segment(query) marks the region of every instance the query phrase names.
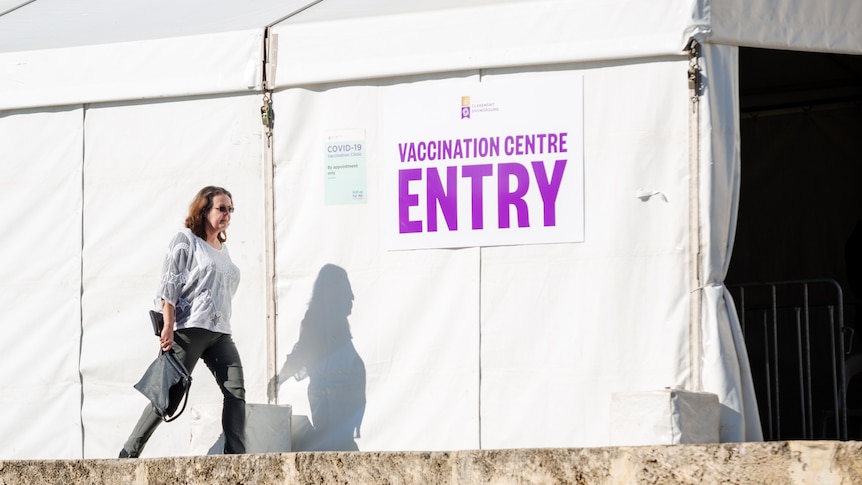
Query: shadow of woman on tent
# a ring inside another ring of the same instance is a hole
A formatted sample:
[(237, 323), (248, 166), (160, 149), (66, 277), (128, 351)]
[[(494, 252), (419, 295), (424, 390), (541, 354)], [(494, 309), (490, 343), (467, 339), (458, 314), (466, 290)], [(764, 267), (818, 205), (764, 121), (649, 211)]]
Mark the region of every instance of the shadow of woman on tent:
[(279, 385), (293, 375), (298, 382), (308, 377), (308, 397), (311, 413), (311, 428), (295, 444), (295, 451), (359, 451), (355, 438), (360, 438), (360, 429), (366, 407), (366, 372), (364, 363), (354, 347), (347, 317), (351, 313), (354, 296), (345, 269), (328, 263), (322, 267), (315, 281), (310, 302), (301, 324), (299, 337), (292, 350), (287, 356), (279, 375)]

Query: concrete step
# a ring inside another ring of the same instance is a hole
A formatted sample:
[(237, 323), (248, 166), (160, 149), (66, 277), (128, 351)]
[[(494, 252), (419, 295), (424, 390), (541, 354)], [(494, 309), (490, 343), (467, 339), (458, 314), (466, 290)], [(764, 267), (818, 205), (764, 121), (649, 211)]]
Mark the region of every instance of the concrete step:
[(30, 484), (269, 484), (512, 484), (717, 484), (862, 484), (862, 443), (829, 441), (787, 441), (782, 442), (557, 449), (472, 450), (443, 452), (341, 452), (253, 454), (249, 455), (177, 457), (137, 459), (109, 459), (38, 461), (0, 461), (0, 483), (5, 485)]

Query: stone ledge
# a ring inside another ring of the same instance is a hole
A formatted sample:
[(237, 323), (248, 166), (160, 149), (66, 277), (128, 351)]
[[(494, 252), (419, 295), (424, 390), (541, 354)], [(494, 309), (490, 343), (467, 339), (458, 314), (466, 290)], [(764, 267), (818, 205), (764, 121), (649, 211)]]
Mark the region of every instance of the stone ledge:
[(557, 483), (580, 484), (632, 484), (651, 483), (700, 484), (728, 483), (733, 484), (845, 484), (862, 483), (862, 442), (790, 441), (782, 442), (559, 449), (472, 450), (447, 452), (361, 452), (281, 453), (250, 455), (125, 459), (0, 461), (0, 483), (7, 485), (30, 484), (194, 484), (381, 484), (542, 484)]

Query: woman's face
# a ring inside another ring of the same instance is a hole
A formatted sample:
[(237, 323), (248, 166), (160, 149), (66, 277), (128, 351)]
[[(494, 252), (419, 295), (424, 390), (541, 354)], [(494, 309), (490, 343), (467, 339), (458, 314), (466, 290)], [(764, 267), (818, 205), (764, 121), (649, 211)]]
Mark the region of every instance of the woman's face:
[(231, 222), (231, 213), (234, 211), (231, 198), (224, 194), (218, 194), (212, 198), (212, 206), (206, 216), (208, 233), (212, 232), (216, 233), (225, 232)]

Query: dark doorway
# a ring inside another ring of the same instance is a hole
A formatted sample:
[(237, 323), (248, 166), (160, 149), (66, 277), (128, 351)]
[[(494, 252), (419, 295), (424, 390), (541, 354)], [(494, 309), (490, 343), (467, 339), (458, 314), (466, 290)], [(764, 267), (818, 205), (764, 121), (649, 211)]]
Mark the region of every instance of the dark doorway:
[[(740, 48), (741, 188), (737, 232), (727, 280), (738, 309), (746, 306), (744, 330), (766, 439), (842, 439), (835, 425), (834, 399), (840, 398), (841, 365), (845, 359), (862, 351), (858, 329), (862, 331), (862, 279), (856, 261), (862, 258), (862, 109), (862, 56)], [(847, 408), (862, 407), (862, 382), (852, 382), (846, 395)], [(862, 439), (862, 421), (847, 414), (849, 439)], [(744, 302), (736, 284), (753, 283)], [(765, 282), (775, 282), (779, 286), (757, 286)], [(804, 289), (798, 282), (816, 282)]]

